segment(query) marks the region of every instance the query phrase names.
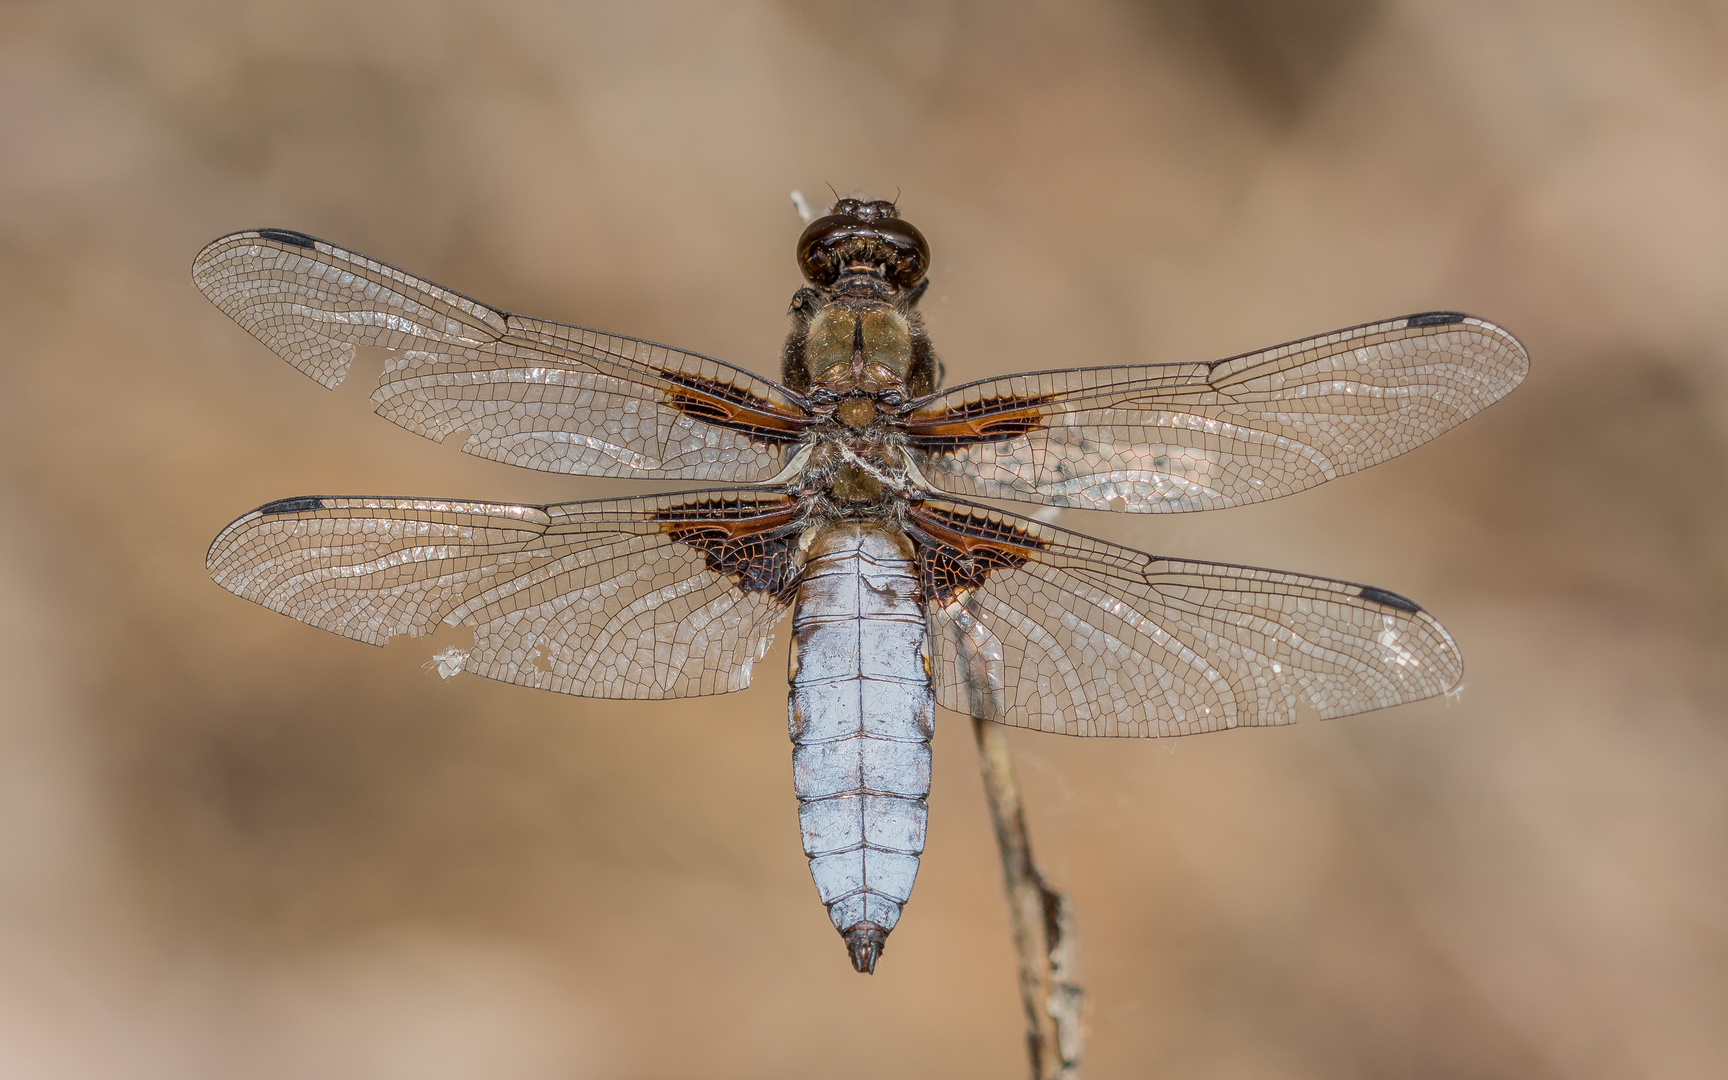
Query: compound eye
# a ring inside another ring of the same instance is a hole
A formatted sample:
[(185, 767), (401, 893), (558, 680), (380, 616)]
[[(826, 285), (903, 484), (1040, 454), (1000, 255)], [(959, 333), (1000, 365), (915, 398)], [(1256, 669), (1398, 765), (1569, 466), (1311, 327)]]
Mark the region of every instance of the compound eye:
[(832, 287), (848, 263), (862, 262), (881, 266), (886, 281), (902, 290), (918, 283), (926, 274), (929, 261), (928, 243), (916, 228), (900, 218), (868, 220), (856, 215), (836, 213), (813, 221), (799, 238), (797, 256), (801, 271), (808, 280), (822, 288)]
[(919, 230), (903, 219), (894, 218), (874, 222), (874, 229), (882, 238), (888, 253), (884, 268), (886, 279), (898, 288), (905, 289), (917, 284), (927, 273), (930, 255), (928, 243)]
[(823, 287), (833, 286), (841, 269), (835, 256), (835, 248), (841, 240), (856, 233), (863, 224), (854, 216), (835, 214), (818, 219), (810, 224), (801, 236), (797, 246), (797, 259), (803, 275), (814, 284)]

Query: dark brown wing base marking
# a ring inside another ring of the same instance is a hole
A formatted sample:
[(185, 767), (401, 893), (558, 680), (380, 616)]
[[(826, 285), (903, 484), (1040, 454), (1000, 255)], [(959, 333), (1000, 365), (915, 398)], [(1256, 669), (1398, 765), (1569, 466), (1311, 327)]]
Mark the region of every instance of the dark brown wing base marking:
[(765, 594), (789, 603), (798, 583), (794, 557), (801, 527), (798, 507), (789, 500), (781, 504), (741, 503), (730, 499), (689, 503), (669, 508), (655, 516), (670, 539), (703, 552), (708, 569), (730, 576), (744, 592)]
[(927, 602), (941, 607), (984, 585), (989, 574), (999, 569), (1015, 569), (1023, 565), (1044, 544), (1032, 535), (1001, 520), (993, 520), (981, 514), (955, 512), (921, 504), (907, 508), (914, 537), (918, 539), (917, 556), (921, 587)]

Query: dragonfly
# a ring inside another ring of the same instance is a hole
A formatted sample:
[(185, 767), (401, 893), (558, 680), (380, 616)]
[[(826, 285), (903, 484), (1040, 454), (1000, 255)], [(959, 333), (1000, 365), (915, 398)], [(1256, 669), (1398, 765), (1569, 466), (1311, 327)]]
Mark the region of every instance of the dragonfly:
[(288, 229), (253, 229), (215, 239), (194, 260), (193, 281), (216, 306), (280, 357), (327, 388), (341, 384), (362, 345), (386, 352), (374, 408), (394, 424), (486, 459), (553, 473), (710, 483), (682, 493), (538, 505), (425, 498), (303, 495), (269, 502), (231, 522), (212, 542), (206, 565), (222, 588), (303, 622), (372, 645), (449, 626), (471, 629), (473, 646), (437, 656), (438, 668), (593, 699), (659, 700), (741, 691), (791, 615), (788, 721), (803, 849), (817, 890), (857, 972), (871, 973), (910, 896), (925, 842), (935, 707), (1011, 726), (1074, 736), (1151, 738), (1294, 722), (1302, 709), (1330, 719), (1442, 695), (1461, 683), (1462, 657), (1450, 633), (1417, 603), (1383, 588), (1287, 572), (1148, 554), (1001, 509), (999, 503), (1150, 514), (1233, 508), (1287, 495), (1392, 458), (1452, 428), (1514, 389), (1528, 370), (1526, 350), (1502, 327), (1458, 312), (1426, 312), (1356, 326), (1216, 361), (1089, 367), (1005, 375), (947, 389), (918, 306), (930, 282), (927, 239), (888, 201), (841, 197), (802, 231), (795, 252), (801, 273), (777, 382), (696, 352), (510, 313), (325, 241)]

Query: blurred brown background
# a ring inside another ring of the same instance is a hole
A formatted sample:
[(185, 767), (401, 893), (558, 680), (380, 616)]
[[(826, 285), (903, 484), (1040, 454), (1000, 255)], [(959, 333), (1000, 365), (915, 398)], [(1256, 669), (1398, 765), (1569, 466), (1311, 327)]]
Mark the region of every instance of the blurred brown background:
[(1378, 317), (1449, 307), (1500, 320), (1528, 345), (1533, 374), (1511, 398), (1428, 448), (1318, 491), (1258, 508), (1154, 520), (1071, 513), (1063, 524), (1152, 550), (1363, 579), (1413, 596), (1444, 618), (1468, 657), (1462, 694), (1376, 716), (1150, 744), (1014, 734), (1041, 861), (1077, 902), (1092, 1011), (1089, 1078), (1718, 1077), (1728, 1074), (1728, 694), (1722, 657), (1728, 638), (1728, 7), (1702, 0), (1167, 0), (660, 3), (11, 1), (0, 7), (0, 984), (0, 1076), (38, 1078), (1015, 1077), (1025, 1070), (1006, 913), (966, 722), (940, 721), (928, 857), (913, 902), (874, 979), (853, 974), (815, 896), (798, 845), (784, 721), (783, 640), (748, 693), (652, 705), (583, 701), (421, 670), (448, 635), (374, 650), (291, 622), (225, 594), (203, 575), (205, 544), (233, 516), (277, 496), (363, 493), (555, 500), (642, 490), (638, 485), (527, 474), (418, 439), (370, 415), (368, 371), (330, 395), (231, 325), (189, 285), (191, 256), (221, 232), (268, 224), (322, 235), (512, 310), (668, 341), (773, 373), (795, 275), (790, 190), (895, 193), (936, 249), (928, 319), (952, 381), (1031, 367), (1207, 359)]

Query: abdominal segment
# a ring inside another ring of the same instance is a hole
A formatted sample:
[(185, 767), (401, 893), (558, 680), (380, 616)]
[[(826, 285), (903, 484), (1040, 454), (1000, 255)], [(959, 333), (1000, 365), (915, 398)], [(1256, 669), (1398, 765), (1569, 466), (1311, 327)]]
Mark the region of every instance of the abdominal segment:
[(857, 970), (870, 973), (911, 891), (924, 844), (934, 705), (927, 658), (926, 623), (910, 546), (904, 535), (864, 525), (846, 524), (830, 528), (814, 543), (798, 593), (790, 674), (789, 719), (803, 842), (817, 888)]

